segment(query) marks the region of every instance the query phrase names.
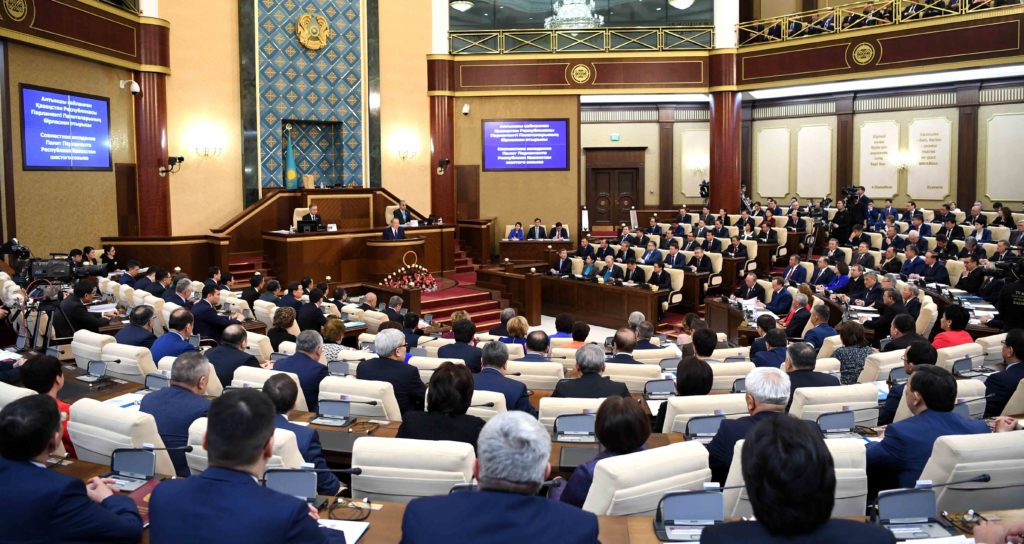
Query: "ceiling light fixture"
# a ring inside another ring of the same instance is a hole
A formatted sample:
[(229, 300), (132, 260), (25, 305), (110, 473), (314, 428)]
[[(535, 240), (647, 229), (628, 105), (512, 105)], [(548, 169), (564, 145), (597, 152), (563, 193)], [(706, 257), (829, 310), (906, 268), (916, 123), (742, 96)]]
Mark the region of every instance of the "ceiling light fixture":
[(695, 3), (695, 0), (669, 0), (669, 5), (677, 9), (682, 10), (688, 9), (690, 7)]
[(449, 2), (450, 7), (458, 11), (462, 12), (466, 12), (474, 6), (474, 2), (470, 0), (453, 0)]
[(545, 29), (574, 29), (597, 28), (603, 26), (604, 22), (603, 16), (595, 14), (596, 8), (594, 0), (557, 0), (553, 5), (554, 15), (545, 19)]

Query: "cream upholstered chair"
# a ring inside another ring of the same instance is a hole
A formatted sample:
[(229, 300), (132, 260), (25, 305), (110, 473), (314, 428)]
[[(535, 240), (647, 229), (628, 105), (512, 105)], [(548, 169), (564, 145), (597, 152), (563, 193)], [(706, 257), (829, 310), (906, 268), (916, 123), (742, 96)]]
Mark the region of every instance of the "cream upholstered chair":
[(746, 377), (756, 366), (750, 361), (745, 361), (741, 362), (728, 362), (714, 363), (710, 364), (713, 374), (712, 392), (732, 392), (733, 386), (736, 380)]
[(165, 301), (161, 298), (147, 293), (143, 300), (143, 304), (151, 306), (153, 308), (156, 318), (153, 322), (153, 333), (157, 336), (161, 336), (167, 329), (163, 319), (163, 312)]
[[(797, 389), (794, 393), (789, 413), (794, 417), (814, 421), (823, 413), (842, 411), (846, 405), (855, 410), (877, 407), (878, 391), (874, 384), (865, 383), (842, 386), (826, 387), (804, 387)], [(877, 425), (878, 414), (876, 410), (863, 410), (854, 413), (857, 425), (872, 427)]]
[(745, 394), (739, 393), (699, 396), (681, 396), (671, 397), (667, 400), (666, 415), (661, 433), (680, 432), (685, 432), (688, 423), (691, 418), (699, 416), (714, 415), (718, 409), (728, 418), (735, 419), (748, 415)]
[(915, 324), (915, 328), (917, 333), (925, 338), (929, 337), (938, 317), (938, 309), (936, 304), (932, 303), (923, 303), (919, 315)]
[(328, 376), (321, 381), (318, 400), (337, 400), (343, 396), (347, 396), (350, 401), (376, 401), (376, 405), (361, 404), (357, 402), (350, 404), (350, 414), (355, 417), (362, 417), (381, 418), (392, 421), (402, 422), (402, 418), (392, 384), (388, 382), (369, 380), (361, 380), (350, 377)]
[[(833, 458), (836, 482), (834, 507), (831, 514), (832, 518), (863, 516), (866, 507), (867, 495), (866, 451), (862, 440), (850, 438), (835, 438), (824, 441)], [(736, 443), (732, 460), (723, 492), (726, 517), (749, 517), (754, 514), (745, 488), (728, 489), (732, 487), (745, 485), (742, 470), (742, 447), (745, 441), (741, 440)]]
[(309, 207), (301, 208), (302, 207), (293, 209), (293, 227), (298, 228), (298, 223), (304, 215), (309, 214)]
[(587, 412), (591, 412), (596, 413), (600, 406), (603, 402), (605, 398), (574, 398), (542, 397), (539, 402), (539, 412), (538, 419), (545, 427), (549, 433), (553, 431), (554, 423), (558, 416), (569, 414), (579, 414)]
[(841, 347), (842, 343), (840, 335), (837, 335), (826, 337), (823, 342), (821, 349), (818, 351), (817, 358), (824, 358), (831, 357), (837, 348)]
[(1017, 431), (994, 434), (952, 435), (939, 437), (934, 443), (932, 453), (920, 478), (930, 480), (936, 485), (968, 479), (981, 474), (989, 474), (992, 480), (987, 483), (976, 482), (936, 488), (937, 511), (998, 510), (1024, 508), (1024, 454), (1024, 432)]
[(658, 365), (662, 359), (678, 357), (680, 353), (672, 346), (667, 346), (656, 349), (648, 349), (634, 350), (632, 353), (633, 358), (639, 362), (654, 365)]
[(614, 381), (625, 383), (628, 389), (632, 393), (643, 393), (645, 384), (649, 381), (662, 379), (662, 372), (660, 366), (655, 364), (635, 365), (637, 364), (606, 363), (605, 366), (604, 376)]
[(559, 362), (524, 362), (508, 361), (507, 366), (507, 377), (525, 384), (528, 389), (553, 390), (559, 381), (565, 378), (565, 373), (563, 364)]
[(295, 408), (300, 411), (308, 411), (308, 406), (301, 385), (296, 374), (288, 372), (277, 371), (254, 367), (244, 367), (236, 368), (230, 387), (253, 388), (261, 389), (266, 381), (271, 377), (277, 374), (286, 374), (294, 380), (299, 389)]
[(29, 389), (7, 384), (8, 383), (0, 382), (0, 409), (1, 409), (10, 403), (21, 398), (37, 394), (35, 391)]
[(375, 340), (376, 334), (366, 333), (361, 333), (357, 338), (357, 342), (361, 345), (368, 342), (372, 344)]
[(765, 298), (764, 303), (766, 304), (770, 303), (774, 295), (774, 291), (771, 284), (770, 280), (758, 279), (756, 281), (764, 290), (765, 294)]
[(353, 497), (367, 497), (374, 501), (386, 501), (407, 504), (412, 498), (447, 494), (454, 485), (469, 483), (473, 480), (473, 468), (475, 457), (473, 446), (462, 442), (419, 440), (363, 436), (355, 440), (352, 453), (352, 467), (361, 469), (361, 473), (352, 477), (351, 485)]
[(610, 457), (599, 461), (595, 467), (593, 481), (583, 506), (583, 510), (599, 515), (621, 516), (626, 515), (652, 515), (665, 493), (689, 489), (699, 489), (706, 482), (710, 481), (709, 455), (707, 449), (698, 442), (693, 441), (672, 444), (629, 454)]
[(182, 307), (176, 303), (170, 302), (164, 302), (163, 309), (161, 315), (164, 327), (167, 331), (171, 330), (169, 326), (169, 322), (170, 316), (173, 312)]
[[(340, 350), (333, 360), (344, 361), (348, 361), (348, 375), (354, 376), (360, 362), (369, 359), (376, 358), (376, 354), (367, 351), (359, 350)], [(324, 360), (323, 363), (326, 364), (330, 361)]]
[[(468, 415), (472, 415), (488, 421), (496, 415), (507, 411), (506, 399), (504, 394), (492, 391), (474, 390), (470, 407), (467, 412)], [(485, 406), (488, 404), (493, 404), (493, 406)]]
[(88, 362), (94, 360), (101, 360), (103, 348), (108, 345), (117, 342), (113, 336), (95, 333), (85, 330), (79, 330), (74, 333), (71, 344), (71, 350), (78, 367), (84, 370), (88, 368)]
[(451, 362), (455, 364), (465, 366), (465, 361), (461, 359), (444, 358), (440, 358), (420, 356), (414, 356), (409, 359), (408, 364), (415, 367), (419, 370), (420, 377), (424, 384), (428, 384), (433, 374), (440, 365), (447, 361)]
[(256, 319), (264, 323), (269, 328), (273, 327), (273, 320), (274, 314), (278, 307), (270, 301), (256, 300), (254, 304), (253, 312)]
[(259, 361), (265, 361), (270, 360), (273, 349), (269, 337), (265, 335), (249, 331), (247, 331), (247, 353), (255, 357)]
[[(382, 225), (389, 225), (391, 220), (394, 216), (394, 211), (401, 207), (398, 205), (390, 205), (385, 207), (384, 215), (382, 219)], [(507, 231), (505, 234), (507, 235)], [(410, 215), (411, 218), (411, 212)]]
[(948, 371), (952, 371), (954, 362), (965, 357), (973, 357), (972, 366), (980, 366), (982, 360), (984, 356), (984, 350), (980, 344), (974, 343), (970, 343), (944, 348), (938, 349), (937, 354), (936, 365), (941, 367)]
[[(267, 464), (267, 468), (287, 468), (296, 469), (302, 467), (304, 460), (298, 447), (296, 437), (293, 431), (278, 428), (274, 431), (272, 455)], [(208, 468), (208, 453), (203, 444), (207, 430), (208, 420), (205, 416), (194, 421), (188, 429), (188, 443), (193, 449), (185, 454), (188, 465), (192, 475), (198, 475)]]
[[(223, 393), (223, 385), (211, 363), (207, 386), (206, 396), (215, 397), (220, 397)], [(169, 377), (171, 375), (173, 364), (175, 357), (166, 356), (160, 359), (157, 363), (157, 372)]]
[(1011, 415), (1018, 415), (1024, 413), (1024, 380), (1022, 380), (1015, 391), (1011, 396), (1000, 415), (1006, 416)]
[(550, 357), (552, 359), (562, 359), (571, 360), (575, 366), (575, 357), (577, 348), (558, 347), (552, 347)]
[(714, 350), (710, 358), (719, 361), (723, 361), (728, 358), (733, 357), (742, 357), (746, 360), (749, 360), (749, 354), (750, 346), (743, 346), (745, 347), (727, 348), (720, 348)]
[(993, 335), (979, 338), (974, 341), (981, 346), (985, 355), (983, 363), (987, 366), (992, 366), (1003, 362), (1002, 353), (1002, 342), (1006, 339), (1007, 333)]
[(866, 358), (863, 368), (858, 378), (858, 383), (866, 383), (887, 380), (892, 369), (902, 367), (904, 352), (903, 350), (892, 350), (894, 351), (873, 353)]
[(439, 339), (434, 339), (425, 345), (424, 346), (422, 338), (420, 347), (422, 347), (426, 352), (427, 356), (432, 357), (437, 357), (439, 349), (444, 346), (455, 343), (455, 339), (451, 339), (437, 338)]
[(372, 310), (364, 311), (363, 320), (366, 324), (368, 333), (372, 334), (376, 334), (381, 323), (388, 321), (388, 316), (384, 313)]
[(101, 359), (108, 363), (106, 372), (109, 376), (141, 384), (145, 382), (146, 375), (157, 372), (157, 367), (148, 348), (114, 343), (109, 343), (104, 346), (101, 353)]
[(949, 285), (953, 286), (957, 285), (958, 282), (965, 269), (965, 265), (962, 261), (954, 259), (947, 259), (945, 264), (949, 277)]
[[(71, 405), (67, 429), (79, 460), (109, 466), (113, 450), (121, 448), (142, 448), (144, 444), (150, 444), (155, 448), (165, 448), (152, 415), (138, 411), (126, 410), (105, 404), (94, 399), (84, 398)], [(167, 451), (156, 450), (156, 474), (174, 475), (175, 471)]]
[(823, 373), (832, 374), (838, 376), (841, 370), (841, 364), (838, 358), (821, 358), (816, 360), (815, 371)]
[[(956, 379), (957, 389), (957, 400), (966, 402), (971, 417), (976, 419), (982, 417), (985, 407), (985, 388), (984, 383), (979, 380), (971, 379)], [(904, 387), (897, 411), (892, 421), (897, 422), (914, 416), (906, 402), (907, 388)]]

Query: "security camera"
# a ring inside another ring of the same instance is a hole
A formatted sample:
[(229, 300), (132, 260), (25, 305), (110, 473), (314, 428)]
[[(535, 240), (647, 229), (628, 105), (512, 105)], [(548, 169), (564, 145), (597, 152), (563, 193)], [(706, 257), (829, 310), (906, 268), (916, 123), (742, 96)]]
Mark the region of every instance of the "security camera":
[(141, 92), (141, 88), (139, 84), (133, 80), (120, 80), (119, 85), (121, 89), (125, 89), (127, 87), (133, 95), (139, 95)]
[(462, 115), (467, 116), (470, 114), (470, 105), (467, 103), (463, 105), (462, 110)]

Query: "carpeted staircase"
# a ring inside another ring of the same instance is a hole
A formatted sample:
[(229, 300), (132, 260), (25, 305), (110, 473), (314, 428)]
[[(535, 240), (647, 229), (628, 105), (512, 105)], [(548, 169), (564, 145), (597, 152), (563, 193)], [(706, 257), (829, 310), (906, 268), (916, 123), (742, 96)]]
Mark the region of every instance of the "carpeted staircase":
[(442, 291), (423, 294), (421, 302), (421, 314), (433, 314), (433, 322), (441, 324), (450, 325), (452, 311), (461, 310), (468, 311), (479, 333), (498, 325), (501, 308), (498, 301), (492, 300), (489, 292), (460, 286), (456, 286)]

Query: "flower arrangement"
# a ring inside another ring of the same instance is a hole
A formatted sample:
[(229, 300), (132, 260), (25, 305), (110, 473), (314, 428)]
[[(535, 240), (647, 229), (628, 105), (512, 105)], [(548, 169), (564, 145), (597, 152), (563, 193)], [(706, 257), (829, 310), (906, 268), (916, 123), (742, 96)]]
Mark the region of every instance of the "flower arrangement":
[(425, 291), (433, 291), (437, 290), (438, 286), (437, 282), (433, 275), (424, 267), (416, 264), (400, 267), (397, 271), (387, 275), (380, 285), (392, 288), (400, 288), (421, 289)]

